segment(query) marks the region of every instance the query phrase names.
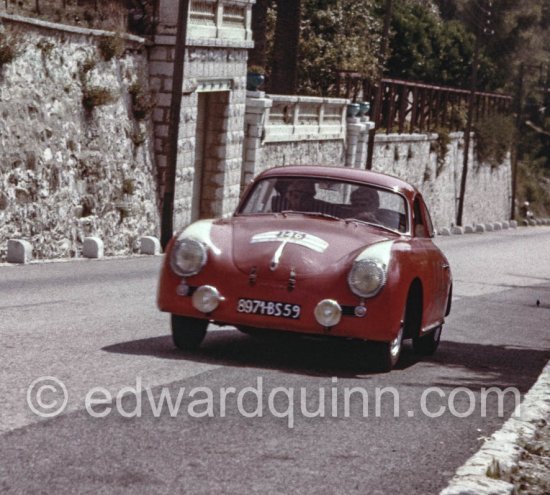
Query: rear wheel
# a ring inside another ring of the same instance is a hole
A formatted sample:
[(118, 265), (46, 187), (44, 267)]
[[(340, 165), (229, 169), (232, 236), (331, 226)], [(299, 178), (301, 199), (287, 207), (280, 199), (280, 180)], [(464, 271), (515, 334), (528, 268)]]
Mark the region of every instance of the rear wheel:
[(172, 336), (174, 344), (178, 349), (185, 350), (190, 350), (198, 348), (205, 337), (208, 324), (208, 320), (204, 320), (190, 317), (187, 317), (171, 314), (171, 322)]
[(416, 353), (423, 355), (433, 355), (437, 349), (439, 344), (442, 330), (442, 325), (440, 325), (426, 335), (414, 337), (413, 340), (413, 348)]

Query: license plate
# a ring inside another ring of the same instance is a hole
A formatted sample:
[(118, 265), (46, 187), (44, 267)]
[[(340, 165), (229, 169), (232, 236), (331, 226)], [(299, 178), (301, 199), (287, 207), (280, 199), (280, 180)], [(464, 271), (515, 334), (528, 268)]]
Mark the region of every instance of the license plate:
[(237, 311), (238, 313), (255, 314), (278, 317), (296, 319), (300, 319), (301, 306), (296, 304), (286, 303), (274, 301), (270, 301), (253, 299), (242, 298), (238, 300)]

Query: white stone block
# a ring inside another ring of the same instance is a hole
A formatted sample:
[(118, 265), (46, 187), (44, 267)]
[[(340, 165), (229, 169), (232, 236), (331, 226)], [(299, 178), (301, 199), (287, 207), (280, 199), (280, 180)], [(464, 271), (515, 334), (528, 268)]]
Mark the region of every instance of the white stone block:
[(464, 232), (465, 234), (474, 233), (475, 231), (473, 226), (468, 225), (464, 227)]
[(160, 241), (156, 237), (150, 236), (145, 236), (140, 239), (140, 254), (157, 255), (161, 253), (161, 248)]
[(510, 223), (508, 221), (504, 221), (503, 223), (502, 221), (502, 227), (505, 231), (506, 230), (510, 228)]
[(463, 227), (459, 226), (453, 226), (451, 230), (451, 233), (455, 235), (461, 235), (465, 232), (464, 231)]
[(104, 255), (104, 243), (100, 238), (96, 237), (89, 237), (85, 238), (84, 237), (82, 255), (87, 258), (102, 258)]
[(485, 231), (485, 226), (480, 224), (477, 224), (475, 227), (475, 232), (478, 233), (484, 233)]
[(450, 236), (451, 234), (451, 230), (448, 228), (443, 228), (439, 231), (439, 235), (446, 236)]
[(516, 220), (511, 220), (510, 223), (510, 228), (514, 229), (517, 228), (518, 224)]
[(29, 262), (32, 258), (32, 245), (28, 241), (15, 239), (8, 240), (7, 259), (8, 263), (15, 263), (24, 264)]
[(494, 231), (493, 225), (490, 223), (486, 223), (485, 225), (485, 229), (487, 232), (491, 232)]
[(492, 224), (494, 232), (495, 231), (499, 231), (502, 230), (502, 224), (499, 222), (495, 222)]

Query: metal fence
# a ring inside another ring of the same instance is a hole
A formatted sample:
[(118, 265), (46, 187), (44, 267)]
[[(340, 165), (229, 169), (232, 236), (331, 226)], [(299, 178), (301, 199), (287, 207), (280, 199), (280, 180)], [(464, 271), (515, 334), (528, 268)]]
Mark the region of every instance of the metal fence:
[[(377, 129), (385, 129), (387, 133), (393, 132), (406, 133), (431, 131), (441, 127), (451, 130), (464, 130), (468, 105), (469, 91), (455, 88), (391, 79), (382, 79), (379, 83), (381, 87), (380, 111), (377, 116), (371, 115)], [(363, 100), (370, 103), (373, 110), (376, 96), (378, 82), (374, 83), (362, 77), (360, 73), (338, 71), (337, 96), (351, 99), (355, 101)], [(495, 113), (510, 113), (512, 105), (512, 97), (506, 94), (483, 92), (475, 92), (474, 121), (482, 120)]]

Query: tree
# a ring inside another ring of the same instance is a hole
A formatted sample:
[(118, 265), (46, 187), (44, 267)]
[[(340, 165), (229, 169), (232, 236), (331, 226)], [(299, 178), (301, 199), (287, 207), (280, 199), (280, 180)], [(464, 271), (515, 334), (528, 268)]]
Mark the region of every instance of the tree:
[(277, 0), (277, 19), (275, 28), (274, 43), (272, 56), (271, 77), (269, 85), (270, 91), (277, 94), (295, 94), (297, 89), (297, 73), (298, 47), (300, 36), (301, 0)]
[(273, 0), (257, 0), (252, 9), (252, 28), (254, 43), (254, 47), (249, 53), (248, 62), (249, 66), (254, 65), (260, 66), (266, 69), (267, 63), (268, 26), (268, 9), (272, 8)]
[(336, 82), (336, 70), (340, 69), (356, 71), (375, 78), (379, 70), (377, 56), (380, 43), (381, 22), (373, 16), (373, 0), (304, 0), (304, 19), (302, 23), (300, 44), (299, 85), (300, 92), (307, 94), (326, 95), (330, 93)]
[[(443, 20), (434, 8), (417, 1), (409, 0), (397, 3), (392, 18), (392, 35), (390, 45), (390, 55), (387, 65), (387, 72), (390, 77), (458, 87), (468, 87), (475, 40), (474, 36), (460, 20)], [(488, 87), (494, 74), (494, 65), (483, 53), (480, 58), (478, 77), (480, 87)]]

